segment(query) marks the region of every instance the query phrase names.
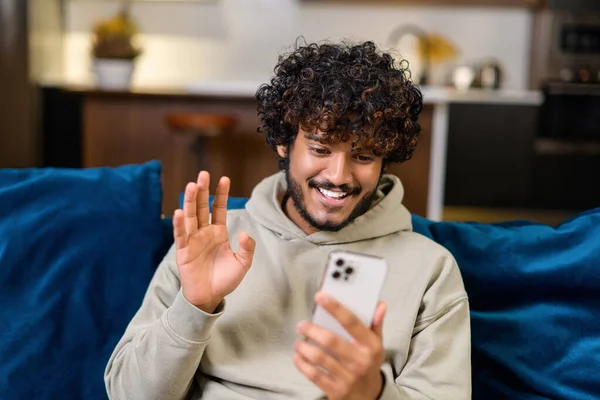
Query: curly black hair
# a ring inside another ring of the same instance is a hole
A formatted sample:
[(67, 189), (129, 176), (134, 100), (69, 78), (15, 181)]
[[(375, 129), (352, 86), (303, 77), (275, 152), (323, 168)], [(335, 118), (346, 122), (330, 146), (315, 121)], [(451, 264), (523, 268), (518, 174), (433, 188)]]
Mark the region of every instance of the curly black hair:
[(410, 159), (416, 146), (421, 128), (417, 120), (422, 108), (422, 93), (411, 80), (406, 59), (396, 63), (390, 54), (379, 51), (372, 41), (358, 44), (347, 43), (331, 44), (306, 44), (299, 46), (291, 53), (281, 55), (274, 70), (275, 75), (268, 84), (263, 84), (255, 94), (258, 101), (259, 132), (266, 132), (266, 141), (274, 150), (279, 144), (291, 148), (300, 127), (306, 131), (322, 134), (324, 143), (337, 143), (355, 138), (352, 145), (369, 147), (386, 162), (403, 162)]

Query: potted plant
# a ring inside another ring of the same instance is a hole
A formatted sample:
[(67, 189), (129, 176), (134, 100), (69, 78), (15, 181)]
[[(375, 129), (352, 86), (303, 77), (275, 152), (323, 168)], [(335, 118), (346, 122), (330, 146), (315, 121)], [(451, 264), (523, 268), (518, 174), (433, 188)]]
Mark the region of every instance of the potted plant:
[(93, 66), (98, 86), (104, 89), (111, 89), (115, 90), (128, 88), (131, 83), (136, 59), (141, 53), (141, 49), (134, 43), (139, 30), (130, 15), (130, 6), (126, 3), (119, 13), (110, 19), (100, 22), (93, 28), (93, 41), (92, 46)]

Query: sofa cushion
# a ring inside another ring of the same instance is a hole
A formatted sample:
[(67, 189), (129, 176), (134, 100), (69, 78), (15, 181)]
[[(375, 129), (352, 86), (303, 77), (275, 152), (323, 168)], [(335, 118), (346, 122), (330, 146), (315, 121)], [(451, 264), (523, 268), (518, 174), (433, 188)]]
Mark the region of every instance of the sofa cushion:
[(517, 221), (497, 224), (432, 222), (417, 216), (413, 217), (414, 229), (446, 247), (457, 259), (470, 300), (472, 329), (473, 399), (490, 400), (531, 400), (535, 399), (574, 400), (600, 399), (600, 318), (598, 314), (600, 309), (600, 207), (578, 215), (555, 227), (524, 221)]
[(165, 228), (161, 219), (161, 166), (157, 161), (144, 164), (124, 166), (117, 168), (0, 170), (0, 399), (106, 399), (103, 374), (108, 358), (140, 304), (155, 269), (171, 242), (170, 230)]

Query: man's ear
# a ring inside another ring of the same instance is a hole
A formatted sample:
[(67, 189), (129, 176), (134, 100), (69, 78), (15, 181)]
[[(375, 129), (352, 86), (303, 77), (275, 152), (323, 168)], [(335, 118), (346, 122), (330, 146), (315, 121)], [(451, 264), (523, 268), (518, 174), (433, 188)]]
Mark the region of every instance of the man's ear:
[(288, 150), (287, 146), (283, 145), (278, 145), (277, 147), (277, 151), (278, 155), (282, 158), (284, 158), (287, 156)]

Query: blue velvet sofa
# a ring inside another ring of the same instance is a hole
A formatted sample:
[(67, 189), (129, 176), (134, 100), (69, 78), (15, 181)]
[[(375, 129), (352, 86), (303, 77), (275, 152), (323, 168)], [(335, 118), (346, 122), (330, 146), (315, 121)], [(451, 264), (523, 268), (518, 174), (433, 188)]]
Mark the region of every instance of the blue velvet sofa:
[[(173, 241), (170, 219), (161, 217), (161, 164), (152, 160), (146, 164), (121, 166), (117, 168), (0, 170), (0, 399), (106, 399), (102, 372), (110, 354), (139, 305), (155, 269)], [(414, 230), (446, 246), (457, 258), (470, 299), (472, 323), (473, 398), (477, 400), (600, 400), (600, 211), (599, 207), (580, 214), (554, 227), (523, 221), (494, 224), (434, 222), (413, 216)], [(230, 199), (230, 207), (243, 207), (246, 199)]]

